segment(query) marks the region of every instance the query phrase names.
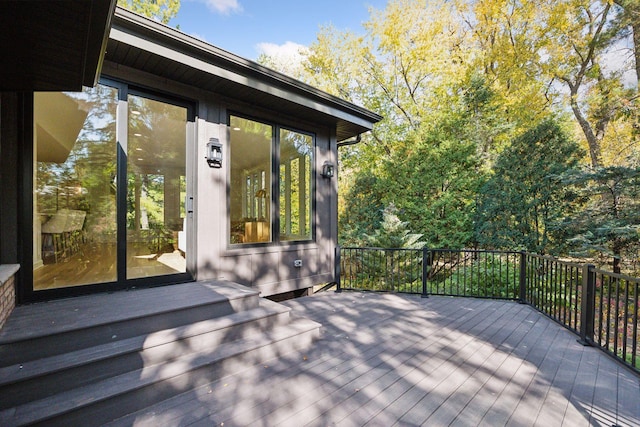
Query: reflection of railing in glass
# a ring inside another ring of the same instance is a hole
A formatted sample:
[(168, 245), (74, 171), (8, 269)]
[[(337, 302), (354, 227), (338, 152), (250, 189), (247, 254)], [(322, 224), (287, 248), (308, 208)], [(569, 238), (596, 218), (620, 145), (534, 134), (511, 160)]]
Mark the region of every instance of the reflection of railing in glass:
[(58, 257), (77, 252), (80, 244), (85, 240), (82, 231), (86, 215), (86, 212), (78, 210), (61, 209), (54, 214), (47, 222), (42, 225), (41, 230), (43, 237), (43, 254), (42, 256), (43, 260), (50, 254), (52, 254), (55, 262), (58, 262)]

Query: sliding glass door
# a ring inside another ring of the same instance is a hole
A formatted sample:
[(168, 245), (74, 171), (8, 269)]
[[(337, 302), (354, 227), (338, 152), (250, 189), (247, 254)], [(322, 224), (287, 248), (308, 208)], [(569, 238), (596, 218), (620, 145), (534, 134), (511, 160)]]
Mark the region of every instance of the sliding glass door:
[(185, 152), (187, 111), (185, 107), (169, 104), (135, 95), (128, 95), (127, 187), (127, 255), (126, 278), (136, 278), (186, 272), (185, 246), (181, 248), (182, 236), (185, 232), (186, 218), (184, 207), (186, 192), (186, 163)]
[(128, 85), (117, 84), (86, 88), (80, 93), (47, 92), (34, 94), (33, 277), (33, 291), (90, 285), (125, 286), (135, 280), (156, 284), (186, 276), (187, 248), (187, 216), (183, 205), (187, 189), (186, 155), (187, 151), (187, 129), (191, 112), (188, 105), (129, 91)]

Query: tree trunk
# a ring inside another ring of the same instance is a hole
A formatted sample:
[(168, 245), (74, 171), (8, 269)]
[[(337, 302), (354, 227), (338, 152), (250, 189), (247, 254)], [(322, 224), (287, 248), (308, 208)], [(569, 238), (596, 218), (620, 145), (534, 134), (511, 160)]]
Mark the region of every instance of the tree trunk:
[(601, 160), (601, 155), (600, 142), (597, 137), (588, 121), (582, 113), (577, 102), (577, 87), (571, 85), (571, 107), (575, 117), (583, 131), (588, 144), (591, 161), (591, 166), (595, 168), (600, 167), (602, 163)]
[(613, 243), (612, 251), (613, 253), (613, 272), (617, 274), (621, 274), (621, 254), (622, 250), (621, 246), (622, 246), (618, 240), (619, 239), (615, 239)]

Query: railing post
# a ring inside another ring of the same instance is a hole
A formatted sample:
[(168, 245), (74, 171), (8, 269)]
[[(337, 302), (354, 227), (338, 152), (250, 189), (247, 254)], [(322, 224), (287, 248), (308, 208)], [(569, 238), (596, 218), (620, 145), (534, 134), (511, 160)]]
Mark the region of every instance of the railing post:
[(426, 247), (422, 247), (422, 289), (421, 298), (428, 298), (427, 285), (427, 279), (429, 267), (429, 251)]
[(527, 277), (527, 251), (520, 251), (520, 255), (519, 288), (519, 301), (522, 305), (527, 303), (526, 293), (527, 289), (527, 285), (526, 281)]
[(334, 274), (336, 285), (336, 292), (339, 293), (341, 292), (341, 250), (339, 245), (337, 245), (335, 251), (335, 257)]
[(585, 346), (589, 346), (593, 345), (594, 328), (595, 320), (595, 288), (596, 276), (594, 270), (596, 266), (589, 264), (583, 265), (582, 284), (581, 318), (580, 331), (580, 338), (578, 342)]

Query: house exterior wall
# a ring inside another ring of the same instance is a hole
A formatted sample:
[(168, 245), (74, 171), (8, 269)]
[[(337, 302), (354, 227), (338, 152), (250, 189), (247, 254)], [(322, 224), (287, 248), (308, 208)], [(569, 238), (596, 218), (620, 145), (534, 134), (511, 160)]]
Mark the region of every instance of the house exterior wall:
[(19, 271), (18, 258), (18, 251), (20, 246), (18, 240), (19, 217), (18, 212), (18, 192), (20, 187), (18, 183), (18, 145), (19, 125), (18, 114), (20, 102), (20, 96), (14, 92), (0, 92), (0, 194), (2, 194), (2, 202), (0, 206), (0, 329), (16, 305), (16, 275)]
[(13, 264), (18, 262), (19, 254), (18, 232), (19, 226), (18, 204), (19, 178), (19, 144), (20, 122), (19, 118), (20, 100), (20, 95), (14, 92), (0, 92), (0, 194), (2, 194), (2, 202), (0, 206), (0, 264)]
[[(263, 296), (305, 288), (333, 281), (334, 249), (337, 243), (337, 180), (322, 178), (320, 171), (325, 160), (336, 164), (336, 143), (335, 130), (319, 125), (302, 121), (294, 117), (285, 117), (277, 112), (261, 109), (180, 83), (172, 82), (150, 74), (109, 62), (104, 62), (102, 75), (170, 95), (196, 102), (196, 121), (188, 128), (188, 180), (187, 197), (193, 197), (193, 213), (189, 215), (187, 226), (190, 238), (187, 243), (188, 268), (196, 280), (217, 279), (234, 281), (260, 290)], [(266, 243), (248, 246), (228, 244), (229, 228), (228, 190), (229, 186), (229, 131), (226, 123), (229, 111), (272, 123), (315, 134), (316, 147), (314, 159), (315, 175), (315, 227), (314, 240), (307, 242)], [(205, 162), (206, 145), (210, 138), (217, 138), (223, 146), (223, 168), (211, 170)], [(302, 260), (302, 267), (294, 266), (294, 260)]]

